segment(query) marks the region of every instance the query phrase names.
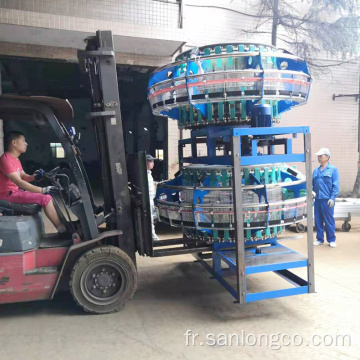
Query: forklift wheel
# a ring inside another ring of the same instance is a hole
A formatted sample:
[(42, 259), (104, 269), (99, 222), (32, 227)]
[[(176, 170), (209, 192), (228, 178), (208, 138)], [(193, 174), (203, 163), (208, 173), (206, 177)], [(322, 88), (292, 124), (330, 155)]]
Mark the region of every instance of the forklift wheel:
[(351, 229), (351, 224), (349, 222), (345, 221), (342, 226), (342, 231), (347, 232), (349, 232)]
[(75, 264), (72, 271), (70, 281), (70, 287), (72, 295), (75, 300), (85, 311), (98, 314), (103, 314), (119, 311), (133, 296), (137, 287), (137, 270), (131, 258), (123, 251), (113, 246), (102, 246), (91, 250), (82, 255)]
[(305, 228), (304, 224), (301, 223), (297, 223), (296, 226), (296, 231), (297, 233), (301, 233), (305, 232)]

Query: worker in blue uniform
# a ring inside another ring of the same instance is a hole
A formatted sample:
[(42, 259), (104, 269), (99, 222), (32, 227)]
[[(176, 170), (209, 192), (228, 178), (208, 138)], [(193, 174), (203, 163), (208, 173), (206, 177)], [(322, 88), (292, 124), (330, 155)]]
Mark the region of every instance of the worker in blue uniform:
[(316, 153), (320, 166), (314, 169), (312, 183), (314, 192), (316, 193), (314, 207), (315, 224), (317, 235), (314, 244), (316, 246), (324, 244), (324, 229), (326, 233), (326, 238), (330, 247), (335, 248), (336, 244), (334, 211), (335, 199), (339, 193), (339, 176), (338, 169), (328, 162), (331, 155), (329, 149), (325, 148), (322, 148)]

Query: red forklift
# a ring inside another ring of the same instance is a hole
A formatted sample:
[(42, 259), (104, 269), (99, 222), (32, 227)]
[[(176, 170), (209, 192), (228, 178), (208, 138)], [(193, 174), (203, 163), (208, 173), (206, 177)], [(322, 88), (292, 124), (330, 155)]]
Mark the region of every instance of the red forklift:
[(98, 31), (95, 36), (86, 39), (86, 49), (78, 51), (79, 65), (88, 78), (91, 94), (92, 110), (87, 119), (92, 122), (98, 155), (99, 174), (101, 176), (104, 205), (96, 206), (88, 177), (85, 170), (78, 145), (80, 136), (74, 130), (73, 111), (69, 101), (55, 98), (0, 95), (0, 119), (7, 121), (20, 121), (31, 121), (34, 126), (49, 126), (62, 145), (65, 153), (65, 164), (45, 174), (46, 185), (53, 185), (60, 189), (54, 200), (59, 216), (73, 234), (67, 239), (59, 238), (57, 234), (46, 234), (40, 206), (35, 204), (21, 205), (0, 200), (0, 298), (0, 304), (52, 299), (58, 291), (70, 290), (75, 302), (88, 312), (100, 314), (118, 311), (133, 297), (137, 287), (137, 271), (135, 254), (152, 257), (211, 251), (209, 244), (182, 238), (153, 242), (151, 232), (151, 221), (145, 151), (126, 157), (125, 152), (113, 39), (110, 31)]

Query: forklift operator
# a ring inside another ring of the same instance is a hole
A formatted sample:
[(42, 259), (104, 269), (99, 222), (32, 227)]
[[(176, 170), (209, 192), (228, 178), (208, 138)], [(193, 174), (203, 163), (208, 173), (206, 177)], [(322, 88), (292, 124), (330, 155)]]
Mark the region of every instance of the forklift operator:
[(12, 203), (25, 204), (37, 204), (43, 207), (46, 215), (56, 228), (59, 233), (66, 233), (66, 227), (61, 223), (55, 208), (52, 198), (49, 194), (55, 193), (59, 190), (53, 186), (48, 186), (43, 188), (30, 184), (30, 182), (41, 180), (45, 172), (42, 170), (37, 170), (33, 175), (29, 175), (24, 172), (18, 156), (26, 152), (28, 146), (22, 133), (15, 131), (11, 131), (6, 136), (6, 143), (7, 150), (0, 158), (0, 200), (5, 200)]

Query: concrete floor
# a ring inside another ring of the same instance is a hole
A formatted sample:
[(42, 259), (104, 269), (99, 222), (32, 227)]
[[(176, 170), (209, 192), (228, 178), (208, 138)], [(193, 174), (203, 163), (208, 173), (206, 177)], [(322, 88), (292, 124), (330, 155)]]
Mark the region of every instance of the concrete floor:
[[(287, 359), (360, 359), (360, 353), (360, 260), (360, 220), (352, 221), (352, 230), (348, 233), (337, 232), (337, 248), (333, 249), (328, 246), (315, 247), (316, 293), (256, 302), (241, 306), (232, 303), (232, 298), (216, 280), (211, 280), (208, 273), (188, 255), (163, 258), (138, 258), (139, 283), (135, 298), (120, 313), (98, 316), (86, 314), (76, 307), (69, 294), (60, 294), (52, 301), (0, 305), (0, 359), (30, 359), (43, 360), (78, 359), (144, 359), (148, 360), (191, 359)], [(272, 274), (248, 277), (249, 291), (265, 290), (283, 285), (283, 280)], [(305, 253), (305, 237), (298, 240), (283, 241), (283, 245)], [(233, 345), (224, 345), (224, 335), (237, 334), (239, 338), (239, 346), (233, 338)], [(335, 345), (336, 335), (350, 335), (351, 344), (346, 337), (345, 346)], [(194, 347), (190, 337), (188, 347), (184, 334), (188, 329), (197, 334)], [(207, 334), (219, 337), (219, 344), (214, 346), (205, 344)], [(297, 345), (300, 341), (300, 335), (303, 339), (303, 346), (287, 345), (289, 338), (293, 337)], [(323, 344), (316, 346), (320, 340), (329, 345), (332, 339), (335, 343), (329, 347)], [(273, 340), (271, 347), (265, 345), (264, 335), (268, 335), (268, 344)], [(316, 343), (310, 344), (313, 335)], [(282, 339), (276, 340), (277, 332)], [(259, 337), (263, 336), (259, 346)]]

